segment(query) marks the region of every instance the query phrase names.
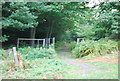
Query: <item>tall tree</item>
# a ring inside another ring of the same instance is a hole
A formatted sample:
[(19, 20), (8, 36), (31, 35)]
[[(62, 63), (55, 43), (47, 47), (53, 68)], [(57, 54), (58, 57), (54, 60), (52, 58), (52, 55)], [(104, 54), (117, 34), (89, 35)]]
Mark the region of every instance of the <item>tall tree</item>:
[(3, 9), (2, 7), (3, 11), (3, 19), (2, 23), (3, 27), (2, 25), (3, 28), (12, 27), (19, 29), (22, 29), (23, 30), (27, 28), (31, 28), (31, 33), (32, 31), (31, 36), (31, 38), (35, 38), (35, 33), (34, 35), (33, 29), (37, 26), (38, 22), (36, 21), (37, 17), (37, 16), (33, 14), (30, 10), (30, 9), (27, 5), (27, 3), (21, 3), (23, 2), (17, 3), (12, 2), (10, 3), (7, 2), (3, 4)]

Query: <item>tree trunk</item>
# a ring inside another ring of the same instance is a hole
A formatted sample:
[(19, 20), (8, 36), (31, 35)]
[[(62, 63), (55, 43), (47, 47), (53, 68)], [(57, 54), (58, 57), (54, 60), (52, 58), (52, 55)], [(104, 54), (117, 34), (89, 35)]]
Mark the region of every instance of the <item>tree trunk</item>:
[(54, 21), (52, 21), (51, 26), (49, 37), (50, 39), (51, 37), (52, 31), (53, 29)]
[[(30, 38), (33, 39), (35, 39), (36, 29), (36, 27), (32, 28), (31, 27)], [(31, 42), (31, 46), (34, 47), (35, 41), (33, 40)]]

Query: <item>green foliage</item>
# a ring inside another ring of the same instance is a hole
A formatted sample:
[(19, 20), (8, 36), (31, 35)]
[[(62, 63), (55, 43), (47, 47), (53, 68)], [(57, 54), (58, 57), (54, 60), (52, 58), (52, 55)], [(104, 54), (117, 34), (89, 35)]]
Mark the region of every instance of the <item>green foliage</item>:
[(105, 3), (98, 5), (101, 7), (97, 10), (100, 10), (96, 13), (98, 14), (99, 14), (99, 15), (96, 20), (95, 26), (96, 30), (96, 37), (101, 38), (108, 37), (118, 39), (120, 34), (118, 31), (119, 31), (119, 26), (118, 28), (119, 24), (118, 24), (120, 19), (118, 13), (119, 15), (120, 8), (119, 10), (120, 6), (119, 4), (120, 2), (108, 2), (110, 3)]
[(72, 18), (74, 19), (74, 27), (72, 31), (71, 32), (74, 38), (75, 37), (81, 37), (92, 38), (95, 34), (95, 28), (94, 24), (96, 16), (95, 18), (95, 16), (97, 11), (93, 9), (89, 8), (85, 9), (81, 10), (82, 11), (76, 14), (77, 17)]
[[(36, 27), (36, 33), (37, 31), (39, 35), (36, 36), (37, 37), (41, 37), (42, 36), (47, 37), (53, 36), (57, 38), (58, 40), (61, 39), (61, 40), (67, 38), (67, 39), (71, 37), (71, 33), (68, 33), (66, 35), (66, 31), (70, 31), (71, 32), (71, 29), (74, 28), (74, 17), (78, 16), (76, 14), (76, 13), (79, 14), (79, 12), (85, 9), (86, 9), (85, 3), (81, 3), (65, 2), (41, 2), (37, 3), (33, 2), (24, 2), (26, 3), (20, 2), (9, 2), (11, 3), (6, 2), (2, 5), (3, 13), (6, 13), (2, 15), (3, 17), (3, 19), (2, 24), (4, 29), (7, 29), (12, 27), (16, 29), (19, 29), (20, 32), (25, 30), (26, 35), (29, 36), (27, 31), (25, 29), (31, 28), (32, 27)], [(40, 36), (40, 33), (42, 35)], [(13, 32), (16, 33), (18, 32)], [(15, 33), (14, 35), (16, 35)]]
[[(89, 3), (85, 2), (74, 2), (76, 3), (70, 2), (41, 2), (37, 3), (33, 2), (24, 2), (26, 3), (20, 2), (9, 2), (11, 3), (5, 2), (2, 6), (2, 10), (4, 14), (2, 14), (3, 18), (2, 22), (3, 28), (3, 29), (10, 30), (10, 32), (5, 31), (5, 33), (8, 33), (8, 35), (16, 37), (28, 37), (30, 36), (28, 32), (30, 31), (29, 28), (34, 27), (36, 27), (36, 37), (39, 38), (52, 37), (56, 37), (57, 40), (72, 39), (70, 38), (85, 37), (91, 39), (97, 38), (98, 39), (106, 37), (109, 37), (117, 39), (120, 34), (118, 31), (119, 29), (118, 24), (119, 26), (119, 19), (120, 21), (119, 15), (120, 7), (119, 2), (107, 2), (101, 3), (98, 5), (94, 5), (94, 7), (91, 7), (91, 8), (86, 5)], [(20, 32), (24, 31), (23, 35), (21, 35), (18, 31)], [(10, 33), (11, 31), (15, 33)], [(12, 29), (16, 28), (15, 29), (15, 30)], [(26, 36), (24, 36), (25, 33)]]
[[(64, 76), (62, 75), (68, 73), (67, 70), (67, 68), (71, 67), (70, 66), (62, 61), (58, 59), (37, 59), (29, 61), (28, 61), (31, 68), (28, 68), (24, 70), (18, 70), (13, 72), (13, 69), (12, 72), (13, 73), (15, 74), (11, 75), (11, 72), (7, 72), (7, 70), (5, 71), (6, 70), (1, 70), (4, 71), (3, 74), (3, 78), (11, 78), (11, 79), (15, 78), (19, 78), (34, 79), (56, 79), (54, 78), (58, 79)], [(5, 65), (7, 69), (7, 66), (10, 70), (11, 68), (9, 66)], [(66, 66), (66, 68), (63, 67)], [(4, 76), (5, 75), (7, 76)], [(12, 77), (9, 77), (10, 76)]]
[(11, 50), (8, 50), (0, 49), (0, 56), (1, 60), (5, 60), (8, 59), (8, 60), (13, 59), (14, 55), (13, 57), (13, 54)]
[(5, 50), (1, 49), (0, 50), (0, 57), (2, 60), (2, 56), (5, 54)]
[(99, 39), (103, 38), (108, 37), (116, 39), (118, 39), (120, 34), (118, 31), (119, 31), (119, 23), (118, 23), (120, 19), (118, 14), (119, 14), (120, 9), (119, 9), (120, 7), (119, 2), (110, 2), (106, 3), (102, 3), (97, 6), (96, 6), (92, 8), (88, 8), (87, 10), (85, 9), (81, 11), (84, 11), (79, 13), (75, 15), (78, 17), (76, 19), (74, 16), (73, 20), (74, 18), (74, 28), (72, 32), (73, 37), (85, 37), (91, 39), (92, 37), (92, 39), (96, 38)]
[(0, 42), (3, 42), (8, 41), (8, 37), (10, 36), (3, 35), (5, 36), (0, 36)]
[(75, 41), (71, 41), (73, 42), (70, 42), (69, 50), (71, 51), (75, 48), (77, 43)]
[(94, 26), (86, 25), (78, 24), (81, 26), (76, 27), (74, 30), (75, 33), (73, 34), (76, 34), (77, 37), (84, 37), (89, 38), (93, 38), (94, 34), (95, 36)]
[[(20, 29), (20, 28), (23, 29), (31, 27), (36, 27), (38, 23), (36, 20), (37, 18), (38, 17), (33, 14), (32, 15), (32, 11), (31, 13), (29, 7), (25, 6), (28, 4), (26, 3), (16, 3), (12, 2), (9, 4), (10, 3), (6, 3), (3, 5), (7, 7), (5, 8), (3, 8), (3, 12), (6, 13), (4, 12), (11, 13), (9, 14), (11, 15), (7, 14), (5, 16), (3, 14), (3, 21), (2, 22), (3, 28), (10, 27), (14, 27)], [(7, 18), (6, 16), (7, 15)]]
[(63, 47), (66, 43), (66, 41), (58, 41), (55, 43), (55, 47)]
[(109, 54), (113, 51), (114, 51), (118, 50), (118, 46), (116, 41), (103, 39), (101, 39), (97, 41), (89, 40), (84, 40), (77, 44), (75, 48), (74, 50), (73, 48), (73, 52), (72, 50), (73, 54), (75, 54), (77, 58), (80, 58), (84, 56), (90, 55), (94, 56), (98, 56), (102, 55)]
[[(1, 55), (0, 58), (5, 57), (6, 57), (5, 59), (1, 59), (0, 66), (2, 73), (2, 78), (13, 79), (19, 78), (30, 79), (59, 79), (65, 77), (63, 76), (69, 73), (68, 69), (70, 70), (72, 66), (59, 59), (54, 59), (56, 58), (52, 59), (42, 58), (37, 58), (33, 60), (30, 60), (23, 58), (22, 61), (24, 68), (25, 69), (21, 69), (15, 66), (14, 58), (13, 54), (14, 55), (13, 53), (9, 54), (6, 52), (5, 52), (6, 50), (1, 49), (0, 52)], [(25, 53), (21, 55), (24, 57), (26, 57), (25, 54), (33, 51), (36, 52), (34, 51), (42, 52), (41, 54), (45, 52), (43, 51), (40, 50), (45, 50), (47, 51), (45, 53), (50, 51), (51, 50), (53, 51), (53, 49), (44, 49), (42, 48), (38, 50), (36, 47), (36, 49), (32, 48), (28, 47), (30, 48), (19, 48), (18, 50), (23, 53), (23, 52)], [(38, 54), (37, 52), (36, 56)], [(6, 56), (3, 55), (7, 54), (6, 55)], [(50, 50), (48, 51), (46, 50)], [(29, 59), (31, 59), (30, 57)], [(64, 67), (65, 66), (67, 67)]]
[(23, 64), (22, 62), (23, 68), (17, 67), (15, 64), (14, 58), (12, 59), (7, 60), (9, 59), (7, 59), (2, 62), (4, 64), (0, 64), (2, 65), (0, 66), (3, 72), (3, 74), (7, 72), (8, 71), (16, 71), (20, 70), (27, 69), (31, 68), (30, 63), (30, 62), (24, 59), (22, 59)]
[(37, 48), (28, 47), (24, 48), (19, 48), (18, 50), (23, 56), (25, 58), (29, 60), (31, 60), (39, 58), (54, 58), (56, 55), (56, 53), (54, 49), (50, 48), (49, 49), (45, 48)]
[[(0, 61), (1, 65), (2, 66), (0, 66), (3, 73), (7, 73), (5, 72), (12, 70), (13, 71), (20, 70), (20, 68), (15, 66), (14, 55), (11, 49), (6, 50), (0, 49), (0, 55), (1, 61), (0, 59), (1, 63)], [(25, 69), (28, 68), (26, 69), (30, 68), (28, 61), (26, 59), (22, 58), (21, 60), (22, 62), (23, 67), (24, 65), (24, 69)]]

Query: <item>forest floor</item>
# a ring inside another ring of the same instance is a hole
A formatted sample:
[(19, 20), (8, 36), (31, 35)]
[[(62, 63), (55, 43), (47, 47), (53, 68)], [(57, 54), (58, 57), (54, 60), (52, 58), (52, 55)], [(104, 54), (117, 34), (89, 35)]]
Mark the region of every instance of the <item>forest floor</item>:
[(101, 56), (90, 60), (80, 59), (76, 59), (75, 56), (73, 56), (71, 52), (70, 52), (66, 49), (61, 49), (60, 51), (59, 49), (58, 56), (59, 58), (69, 64), (73, 66), (75, 66), (77, 67), (73, 70), (69, 72), (72, 73), (67, 75), (67, 77), (65, 74), (65, 78), (66, 78), (70, 77), (74, 79), (74, 78), (87, 79), (118, 79), (118, 58), (117, 58), (118, 56), (116, 55), (112, 56), (114, 55), (110, 56), (112, 55)]

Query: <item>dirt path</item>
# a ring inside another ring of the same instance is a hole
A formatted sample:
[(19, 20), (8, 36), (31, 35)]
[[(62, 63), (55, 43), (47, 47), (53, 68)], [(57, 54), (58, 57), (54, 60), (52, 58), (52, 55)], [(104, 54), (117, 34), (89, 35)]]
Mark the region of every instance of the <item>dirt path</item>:
[[(98, 68), (99, 67), (93, 66), (93, 65), (89, 65), (89, 64), (85, 63), (82, 61), (80, 62), (73, 58), (70, 58), (71, 53), (65, 50), (63, 50), (61, 52), (59, 52), (59, 55), (61, 59), (68, 63), (69, 64), (74, 66), (80, 66), (80, 69), (79, 69), (81, 71), (75, 70), (74, 72), (77, 73), (77, 75), (79, 75), (79, 76), (86, 76), (92, 73), (99, 72), (99, 71), (103, 71), (104, 72), (104, 71), (108, 71), (107, 69), (104, 69), (104, 68)], [(75, 72), (76, 71), (76, 72)]]

